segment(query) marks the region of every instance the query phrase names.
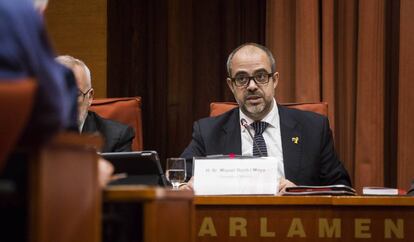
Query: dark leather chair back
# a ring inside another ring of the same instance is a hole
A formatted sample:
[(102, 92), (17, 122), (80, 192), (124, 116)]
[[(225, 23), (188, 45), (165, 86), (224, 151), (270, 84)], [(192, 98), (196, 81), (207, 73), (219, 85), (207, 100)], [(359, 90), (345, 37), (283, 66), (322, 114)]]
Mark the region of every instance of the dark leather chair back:
[(28, 120), (32, 109), (36, 87), (36, 81), (29, 79), (24, 79), (20, 80), (0, 80), (0, 172), (10, 152), (12, 151), (24, 129)]
[(90, 110), (96, 113), (104, 118), (114, 120), (119, 122), (130, 126), (134, 128), (135, 132), (135, 137), (132, 144), (132, 151), (139, 151), (143, 149), (142, 119), (141, 102), (141, 97), (125, 97), (123, 98), (110, 98), (94, 99), (90, 108)]

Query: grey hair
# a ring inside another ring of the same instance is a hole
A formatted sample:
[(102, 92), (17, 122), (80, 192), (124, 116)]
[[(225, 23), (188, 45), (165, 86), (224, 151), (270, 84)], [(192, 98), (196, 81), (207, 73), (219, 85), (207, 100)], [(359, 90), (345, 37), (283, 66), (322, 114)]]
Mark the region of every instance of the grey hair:
[(84, 62), (71, 56), (67, 55), (62, 55), (55, 58), (55, 60), (61, 64), (69, 68), (69, 69), (73, 69), (74, 66), (80, 66), (83, 68), (91, 86), (92, 88), (91, 77), (91, 73), (89, 69)]
[(227, 60), (227, 72), (229, 77), (231, 77), (231, 63), (234, 56), (238, 51), (244, 47), (249, 46), (253, 46), (258, 48), (264, 51), (267, 55), (271, 65), (271, 71), (273, 74), (276, 70), (276, 63), (274, 58), (270, 50), (266, 47), (257, 43), (249, 42), (239, 46), (230, 53)]

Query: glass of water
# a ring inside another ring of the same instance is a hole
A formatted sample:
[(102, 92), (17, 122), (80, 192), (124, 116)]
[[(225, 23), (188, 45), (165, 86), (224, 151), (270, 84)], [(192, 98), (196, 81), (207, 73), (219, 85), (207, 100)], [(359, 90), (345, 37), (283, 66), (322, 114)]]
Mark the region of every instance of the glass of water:
[(168, 158), (166, 164), (166, 177), (168, 181), (172, 184), (173, 188), (173, 190), (178, 190), (179, 185), (185, 181), (186, 177), (186, 160), (183, 158)]

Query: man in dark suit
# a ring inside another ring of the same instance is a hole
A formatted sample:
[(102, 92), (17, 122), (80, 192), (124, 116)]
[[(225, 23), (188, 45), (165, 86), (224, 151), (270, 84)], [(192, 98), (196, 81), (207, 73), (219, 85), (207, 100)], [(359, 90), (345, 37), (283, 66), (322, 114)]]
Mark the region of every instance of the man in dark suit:
[(93, 112), (88, 110), (92, 103), (94, 91), (92, 87), (90, 70), (83, 61), (70, 56), (64, 55), (66, 56), (60, 56), (56, 58), (57, 61), (69, 68), (73, 71), (78, 87), (78, 122), (79, 132), (84, 133), (92, 133), (99, 132), (104, 137), (105, 142), (101, 152), (120, 152), (131, 151), (132, 140), (134, 139), (135, 135), (133, 128), (115, 121), (105, 119)]
[(98, 132), (102, 134), (105, 139), (105, 143), (102, 152), (122, 152), (131, 151), (132, 141), (135, 137), (133, 129), (129, 126), (111, 120), (105, 119), (93, 112), (89, 111), (83, 126), (82, 133), (93, 133)]
[[(279, 78), (278, 72), (276, 72), (275, 61), (271, 53), (266, 47), (253, 43), (247, 43), (235, 49), (229, 56), (227, 63), (228, 76), (227, 83), (240, 107), (218, 116), (202, 119), (194, 123), (192, 140), (181, 156), (187, 159), (197, 156), (203, 156), (217, 154), (229, 154), (279, 157), (283, 159), (285, 177), (280, 180), (280, 192), (289, 186), (302, 185), (327, 185), (338, 184), (351, 185), (349, 175), (336, 155), (334, 149), (332, 136), (327, 117), (314, 113), (291, 109), (277, 105), (274, 97)], [(254, 135), (253, 140), (249, 134), (249, 130)], [(189, 185), (191, 189), (191, 180)]]

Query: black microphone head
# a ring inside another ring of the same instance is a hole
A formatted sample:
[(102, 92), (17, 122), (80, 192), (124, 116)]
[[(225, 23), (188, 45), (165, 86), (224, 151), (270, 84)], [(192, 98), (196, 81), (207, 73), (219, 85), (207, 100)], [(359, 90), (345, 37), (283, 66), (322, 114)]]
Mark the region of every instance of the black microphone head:
[(248, 126), (247, 122), (243, 117), (240, 121), (242, 126), (246, 127), (247, 126)]
[(254, 138), (249, 129), (249, 126), (247, 122), (244, 118), (241, 118), (240, 123), (241, 121), (241, 124), (247, 131), (253, 142), (253, 144), (257, 149), (261, 157), (263, 156), (263, 154), (255, 139)]
[(414, 196), (414, 180), (413, 180), (410, 188), (408, 192), (407, 191), (407, 195), (412, 196)]

